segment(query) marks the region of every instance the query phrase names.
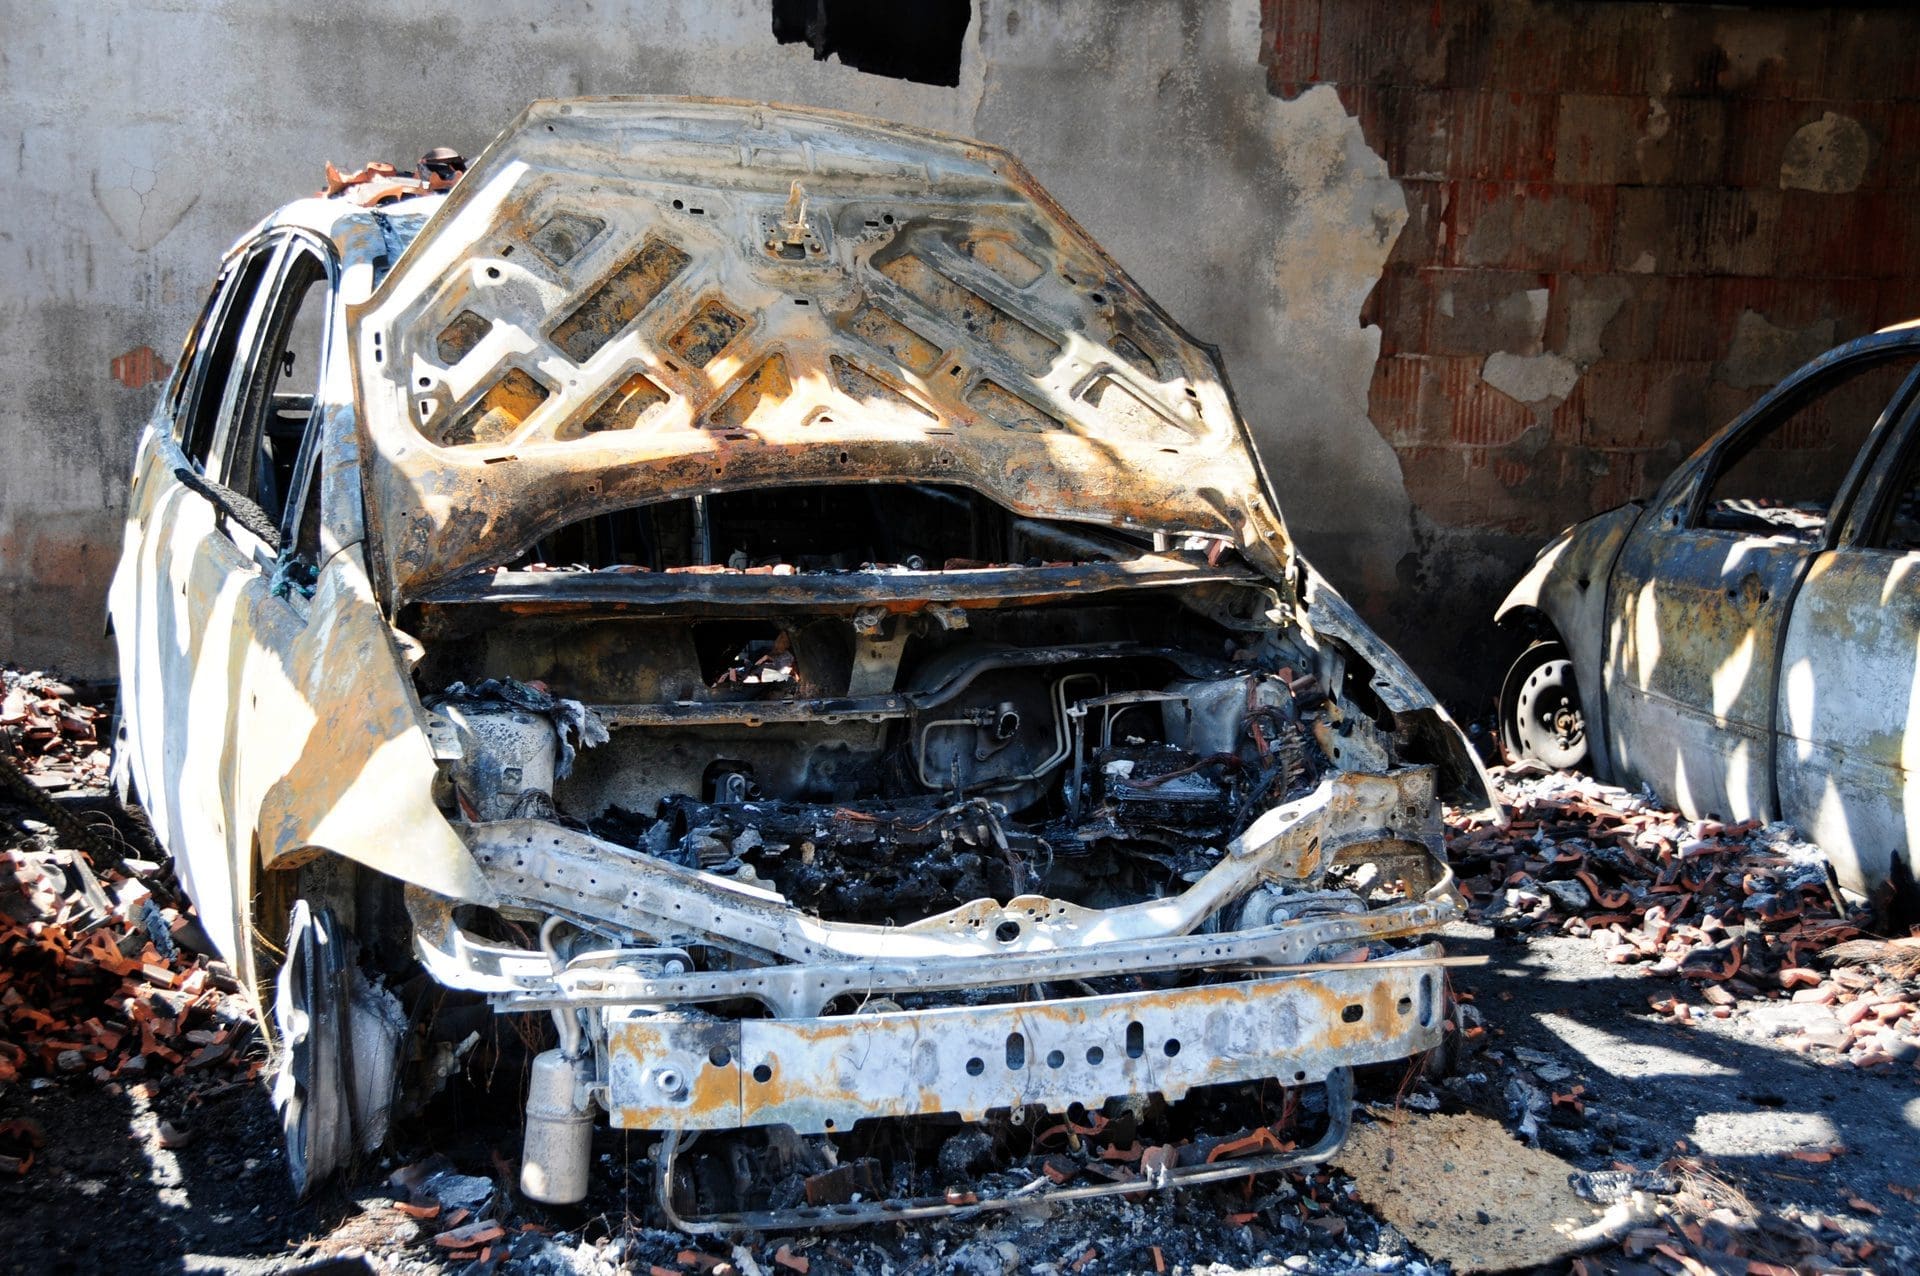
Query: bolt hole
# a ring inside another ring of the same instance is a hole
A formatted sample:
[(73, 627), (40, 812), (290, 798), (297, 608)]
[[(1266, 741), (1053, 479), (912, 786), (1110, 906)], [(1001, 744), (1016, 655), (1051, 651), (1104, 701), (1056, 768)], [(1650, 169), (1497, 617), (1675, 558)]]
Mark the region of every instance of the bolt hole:
[(1006, 1063), (1009, 1070), (1019, 1070), (1024, 1068), (1026, 1063), (1026, 1042), (1023, 1034), (1015, 1032), (1008, 1035), (1005, 1046)]
[(671, 207), (676, 210), (681, 210), (685, 207), (684, 202), (680, 199), (676, 198), (671, 201)]
[(973, 1057), (966, 1062), (965, 1069), (968, 1075), (976, 1077), (982, 1075), (984, 1068), (984, 1061), (978, 1057)]
[(1087, 1062), (1091, 1065), (1098, 1066), (1104, 1061), (1104, 1050), (1098, 1046), (1089, 1047), (1086, 1053)]
[(496, 267), (490, 266), (485, 269), (486, 276), (490, 279), (496, 280), (501, 277), (501, 271)]
[(1097, 305), (1105, 305), (1107, 300), (1104, 294), (1099, 292), (1095, 292), (1090, 295), (1093, 302)]
[(1305, 1081), (1307, 1074), (1303, 1071), (1297, 1071), (1295, 1074), (1294, 1079), (1297, 1083)]
[(419, 378), (418, 383), (421, 388), (426, 388), (431, 386), (431, 378), (423, 376)]
[(1048, 1067), (1052, 1069), (1058, 1069), (1064, 1066), (1065, 1056), (1063, 1052), (1057, 1049), (1049, 1052), (1046, 1059)]
[(708, 1058), (711, 1065), (717, 1068), (726, 1068), (731, 1062), (731, 1053), (724, 1045), (716, 1045), (709, 1052)]
[(1358, 1022), (1364, 1017), (1365, 1011), (1361, 1004), (1355, 1003), (1345, 1007), (1342, 1012), (1342, 1021), (1348, 1023)]
[(1144, 1032), (1143, 1027), (1138, 1021), (1129, 1022), (1125, 1035), (1125, 1052), (1130, 1059), (1138, 1059), (1144, 1056)]
[(1397, 1013), (1404, 1017), (1412, 1011), (1412, 998), (1403, 996), (1398, 1001), (1396, 1005)]
[(896, 221), (894, 217), (890, 212), (882, 215), (882, 220), (884, 224), (891, 225)]
[(760, 1084), (766, 1084), (771, 1080), (772, 1070), (767, 1064), (763, 1063), (755, 1066), (752, 1074), (755, 1081)]
[(1169, 1058), (1176, 1057), (1180, 1052), (1181, 1048), (1181, 1044), (1179, 1040), (1170, 1038), (1165, 1043), (1163, 1047), (1165, 1055)]
[(995, 935), (1001, 943), (1009, 943), (1017, 939), (1022, 931), (1017, 923), (1010, 921), (1001, 922), (996, 928)]
[(824, 1119), (824, 1125), (827, 1130), (832, 1130), (836, 1128), (836, 1124), (835, 1120), (831, 1118)]

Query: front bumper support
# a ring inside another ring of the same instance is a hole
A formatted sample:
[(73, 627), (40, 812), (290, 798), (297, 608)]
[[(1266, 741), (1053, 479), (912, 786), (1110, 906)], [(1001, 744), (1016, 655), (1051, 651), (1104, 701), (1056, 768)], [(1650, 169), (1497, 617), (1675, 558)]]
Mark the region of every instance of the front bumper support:
[(1318, 1083), (1339, 1068), (1406, 1058), (1439, 1044), (1443, 970), (1431, 946), (1394, 961), (1355, 964), (1304, 974), (1113, 995), (802, 1019), (729, 1019), (625, 1007), (606, 1014), (607, 1101), (614, 1127), (692, 1131), (783, 1124), (804, 1135), (847, 1131), (857, 1120), (951, 1113), (976, 1121), (989, 1110), (1034, 1105), (1061, 1112), (1071, 1104), (1153, 1092), (1175, 1101), (1197, 1086), (1270, 1079), (1290, 1085)]

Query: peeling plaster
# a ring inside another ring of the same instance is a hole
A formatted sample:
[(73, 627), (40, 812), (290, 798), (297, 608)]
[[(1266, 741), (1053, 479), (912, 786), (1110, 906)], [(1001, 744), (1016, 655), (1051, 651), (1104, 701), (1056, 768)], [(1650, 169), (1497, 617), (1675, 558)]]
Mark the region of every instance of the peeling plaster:
[[(235, 24), (217, 8), (156, 9), (121, 0), (95, 5), (15, 14), (14, 44), (44, 50), (0, 83), (0, 110), (26, 123), (21, 181), (0, 185), (0, 225), (46, 225), (55, 233), (0, 241), (16, 342), (0, 356), (0, 373), (35, 410), (0, 485), (0, 508), (27, 526), (69, 516), (106, 544), (115, 544), (133, 438), (155, 391), (124, 389), (105, 375), (114, 357), (138, 346), (176, 350), (228, 243), (276, 204), (316, 190), (323, 161), (410, 160), (435, 144), (474, 154), (533, 97), (573, 93), (696, 93), (830, 106), (977, 137), (1012, 148), (1067, 210), (1194, 336), (1221, 346), (1237, 397), (1280, 493), (1283, 517), (1317, 565), (1343, 587), (1392, 589), (1395, 564), (1414, 549), (1413, 515), (1398, 456), (1367, 415), (1380, 334), (1358, 321), (1408, 215), (1404, 194), (1329, 86), (1283, 102), (1267, 91), (1258, 0), (1224, 3), (991, 0), (968, 29), (958, 89), (869, 76), (772, 41), (764, 7), (671, 0), (639, 5), (430, 8), (356, 0), (289, 11), (271, 24)], [(0, 596), (17, 600), (0, 618), (0, 648), (19, 660), (67, 659), (76, 673), (106, 672), (95, 606), (69, 603), (104, 588), (107, 561), (82, 582), (46, 582), (20, 556), (0, 551)], [(464, 49), (459, 75), (422, 75), (421, 49)], [(98, 368), (98, 388), (76, 395), (70, 369)], [(610, 25), (645, 37), (609, 40)], [(75, 458), (71, 439), (99, 440)]]
[(1713, 370), (1716, 379), (1733, 388), (1754, 389), (1770, 387), (1789, 373), (1833, 346), (1836, 341), (1836, 324), (1830, 317), (1805, 328), (1795, 329), (1776, 326), (1754, 310), (1745, 310), (1738, 317), (1726, 356)]
[(1863, 126), (1853, 118), (1828, 111), (1819, 119), (1800, 128), (1789, 141), (1784, 151), (1779, 180), (1782, 189), (1797, 189), (1823, 193), (1847, 193), (1859, 188), (1866, 175), (1871, 151), (1870, 140)]
[(1530, 356), (1519, 356), (1504, 352), (1496, 352), (1487, 358), (1481, 376), (1487, 384), (1518, 401), (1527, 404), (1552, 404), (1564, 400), (1578, 382), (1580, 370), (1571, 360), (1560, 354), (1546, 353)]

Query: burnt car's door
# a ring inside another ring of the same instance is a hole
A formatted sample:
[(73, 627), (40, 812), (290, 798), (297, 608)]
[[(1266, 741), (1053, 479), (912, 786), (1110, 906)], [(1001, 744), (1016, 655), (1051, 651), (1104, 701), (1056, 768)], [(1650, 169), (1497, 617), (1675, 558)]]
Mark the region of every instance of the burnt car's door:
[(1903, 398), (1917, 357), (1911, 347), (1864, 342), (1840, 348), (1793, 374), (1677, 471), (1627, 539), (1610, 582), (1606, 678), (1608, 744), (1621, 780), (1649, 783), (1689, 813), (1737, 820), (1776, 815), (1773, 775), (1773, 697), (1787, 604), (1811, 560), (1829, 545), (1847, 506), (1861, 446)]
[(143, 438), (130, 494), (127, 542), (111, 599), (123, 689), (122, 706), (132, 777), (190, 895), (214, 903), (212, 927), (231, 910), (218, 905), (230, 895), (223, 873), (207, 871), (220, 865), (227, 832), (220, 776), (228, 669), (225, 644), (213, 635), (218, 600), (232, 572), (245, 570), (244, 558), (222, 532), (212, 485), (222, 477), (225, 437), (255, 344), (280, 245), (262, 238), (231, 255), (182, 362), (162, 421)]
[(230, 957), (239, 950), (246, 891), (236, 888), (234, 847), (250, 845), (253, 817), (238, 800), (237, 773), (245, 748), (238, 732), (243, 674), (254, 642), (255, 615), (272, 594), (287, 488), (297, 468), (292, 460), (307, 422), (282, 420), (292, 404), (274, 388), (291, 370), (283, 345), (291, 266), (302, 255), (290, 233), (267, 234), (235, 255), (224, 273), (180, 380), (171, 431), (149, 431), (137, 465), (126, 554), (113, 606), (124, 680), (132, 686), (126, 723), (135, 779), (211, 938)]
[(1920, 404), (1920, 397), (1907, 402), (1898, 437), (1878, 448), (1834, 545), (1815, 557), (1794, 600), (1783, 643), (1776, 719), (1779, 736), (1776, 770), (1782, 816), (1825, 849), (1843, 886), (1865, 893), (1887, 879), (1914, 905), (1912, 845), (1920, 828), (1920, 809), (1909, 786), (1920, 759)]

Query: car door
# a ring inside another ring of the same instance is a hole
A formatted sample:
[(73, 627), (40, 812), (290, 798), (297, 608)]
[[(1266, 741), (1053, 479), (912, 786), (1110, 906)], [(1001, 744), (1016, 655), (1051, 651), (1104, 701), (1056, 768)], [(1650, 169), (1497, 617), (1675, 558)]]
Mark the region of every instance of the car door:
[(1830, 545), (1837, 520), (1844, 516), (1859, 453), (1901, 394), (1917, 359), (1912, 344), (1869, 339), (1832, 352), (1790, 376), (1674, 474), (1623, 546), (1609, 585), (1606, 681), (1608, 743), (1620, 780), (1648, 784), (1689, 814), (1738, 820), (1775, 816), (1773, 702), (1787, 604), (1811, 561)]
[(143, 448), (131, 527), (136, 525), (132, 640), (117, 607), (116, 632), (122, 632), (123, 680), (130, 663), (134, 708), (127, 723), (141, 789), (209, 936), (231, 958), (238, 949), (246, 905), (244, 875), (235, 872), (235, 847), (250, 847), (253, 819), (241, 797), (241, 690), (262, 604), (272, 596), (286, 497), (306, 419), (288, 422), (288, 397), (274, 392), (288, 367), (283, 348), (289, 271), (301, 253), (289, 232), (274, 232), (239, 252), (225, 273), (172, 431), (150, 431)]
[(1915, 886), (1912, 848), (1920, 831), (1920, 796), (1909, 788), (1920, 767), (1920, 401), (1908, 400), (1896, 440), (1879, 449), (1835, 544), (1814, 557), (1794, 601), (1782, 645), (1780, 689), (1776, 714), (1780, 745), (1776, 766), (1782, 816), (1825, 849), (1843, 886), (1868, 895), (1891, 880), (1898, 903), (1911, 912), (1920, 902)]
[(227, 892), (219, 870), (226, 833), (220, 778), (226, 647), (218, 630), (218, 602), (250, 566), (224, 534), (212, 494), (224, 471), (224, 446), (256, 340), (280, 245), (263, 238), (230, 256), (184, 361), (167, 412), (143, 437), (130, 496), (126, 545), (113, 590), (112, 611), (119, 650), (127, 744), (139, 793), (191, 896), (221, 900)]

